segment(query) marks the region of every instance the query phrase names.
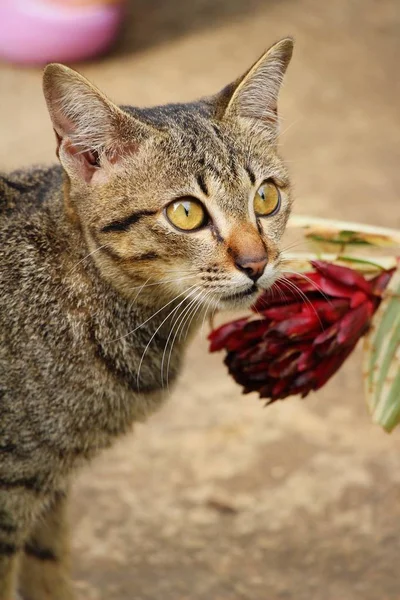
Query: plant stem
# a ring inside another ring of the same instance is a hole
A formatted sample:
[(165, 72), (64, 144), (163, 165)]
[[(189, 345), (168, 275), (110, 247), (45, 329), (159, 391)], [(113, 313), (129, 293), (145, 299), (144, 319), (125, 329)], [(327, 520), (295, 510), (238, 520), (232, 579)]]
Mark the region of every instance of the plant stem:
[(372, 240), (371, 244), (380, 245), (390, 247), (400, 247), (400, 231), (388, 228), (369, 225), (353, 222), (349, 222), (337, 220), (312, 217), (301, 215), (292, 215), (289, 220), (288, 227), (295, 228), (300, 228), (306, 230), (306, 237), (315, 233), (339, 234), (342, 232), (352, 232), (360, 234), (360, 238), (365, 238), (365, 240)]
[(315, 260), (322, 260), (339, 265), (348, 266), (363, 274), (376, 274), (382, 269), (390, 269), (396, 267), (398, 263), (396, 258), (388, 256), (382, 257), (375, 257), (371, 256), (358, 258), (355, 256), (348, 257), (335, 254), (327, 253), (318, 254), (310, 252), (311, 253), (285, 253), (283, 266), (289, 266), (300, 272), (308, 271), (311, 268), (310, 261)]

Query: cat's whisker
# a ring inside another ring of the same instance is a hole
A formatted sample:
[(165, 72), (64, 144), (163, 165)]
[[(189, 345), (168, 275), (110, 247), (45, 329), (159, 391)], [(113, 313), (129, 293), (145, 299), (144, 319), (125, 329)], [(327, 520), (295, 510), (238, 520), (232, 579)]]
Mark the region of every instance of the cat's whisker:
[(185, 323), (182, 324), (181, 333), (180, 331), (179, 339), (182, 339), (185, 334), (184, 332), (186, 324), (186, 338), (189, 332), (191, 324), (198, 310), (202, 308), (206, 310), (205, 306), (205, 302), (207, 298), (211, 294), (211, 290), (205, 293), (202, 289), (202, 292), (185, 320)]
[[(205, 317), (208, 311), (209, 303), (210, 302), (206, 303), (207, 298), (213, 295), (213, 290), (211, 290), (204, 295), (203, 291), (201, 291), (200, 298), (196, 298), (196, 301), (192, 307), (188, 314), (185, 318), (182, 324), (181, 334), (179, 339), (181, 339), (184, 333), (185, 326), (186, 324), (186, 337), (188, 336), (192, 322), (197, 313), (202, 306), (204, 307), (204, 311), (202, 329), (204, 324)], [(169, 359), (167, 367), (167, 386), (169, 390), (168, 375), (169, 377), (169, 366), (171, 358), (172, 351), (172, 346), (171, 349)], [(176, 335), (171, 345), (173, 346), (175, 339)]]
[(279, 280), (278, 278), (278, 280), (274, 282), (270, 289), (274, 295), (275, 291), (278, 295), (281, 301), (284, 301), (285, 297), (282, 290), (280, 288), (277, 284), (277, 283)]
[(169, 306), (179, 298), (186, 293), (191, 289), (197, 286), (193, 285), (186, 290), (175, 296), (173, 299), (166, 303), (149, 317), (139, 325), (132, 330), (125, 334), (114, 339), (109, 340), (104, 343), (110, 343), (118, 341), (127, 337), (135, 332), (146, 324), (162, 311), (168, 306)]
[[(171, 325), (171, 328), (166, 341), (163, 352), (160, 368), (161, 379), (162, 387), (164, 387), (163, 383), (164, 375), (164, 366), (165, 356), (169, 341), (173, 333), (174, 328), (176, 323), (179, 318), (179, 313), (177, 313), (173, 318)], [(191, 305), (192, 301), (192, 299), (189, 303), (189, 307)]]
[[(150, 339), (146, 346), (141, 358), (138, 370), (137, 379), (138, 390), (139, 388), (139, 384), (140, 372), (143, 361), (146, 353), (152, 341), (157, 333), (161, 327), (167, 320), (170, 316), (177, 312), (179, 313), (179, 309), (184, 303), (192, 294), (192, 293), (196, 293), (197, 289), (193, 289), (188, 295), (188, 296), (183, 299), (167, 316), (162, 322), (153, 334)], [(161, 380), (163, 378), (162, 367), (161, 368)], [(167, 339), (167, 343), (170, 336), (170, 333)], [(162, 386), (163, 388), (163, 383)]]
[[(186, 316), (183, 323), (180, 329), (179, 340), (186, 339), (189, 334), (190, 328), (191, 328), (191, 324), (196, 315), (201, 309), (206, 310), (205, 303), (206, 299), (210, 292), (205, 293), (205, 295), (203, 290), (199, 298), (196, 299), (196, 301), (192, 307), (191, 310)], [(186, 334), (185, 331), (185, 326), (186, 328)]]
[(196, 297), (191, 303), (187, 310), (183, 311), (178, 327), (175, 332), (171, 345), (167, 365), (167, 388), (169, 392), (169, 375), (170, 365), (174, 344), (180, 329), (184, 324), (189, 316), (193, 309), (196, 313), (197, 306), (201, 306), (202, 302), (203, 290), (200, 290), (199, 294)]
[[(150, 280), (150, 276), (146, 281), (139, 289), (139, 290), (132, 301), (129, 307), (129, 311), (130, 311), (135, 303), (141, 292), (146, 286), (149, 280)], [(132, 288), (135, 289), (137, 288)]]
[(327, 296), (319, 285), (306, 275), (302, 273), (296, 271), (286, 270), (282, 270), (283, 273), (287, 273), (295, 275), (301, 277), (311, 284), (316, 290), (316, 291), (320, 293), (329, 304), (331, 304), (331, 299)]
[(110, 244), (106, 243), (101, 246), (96, 248), (96, 249), (89, 253), (76, 263), (68, 272), (68, 274), (72, 273), (78, 266), (90, 257), (94, 255), (96, 253), (103, 249), (109, 245)]
[[(177, 314), (177, 318), (175, 320), (171, 325), (171, 329), (165, 344), (161, 364), (161, 370), (162, 384), (163, 386), (164, 372), (164, 367), (165, 357), (169, 341), (173, 333), (175, 327), (180, 319), (182, 320), (185, 314), (189, 311), (192, 306), (201, 295), (201, 290), (198, 295), (193, 299), (189, 303), (181, 312)], [(179, 329), (179, 325), (171, 344), (171, 350), (168, 362), (167, 371), (167, 389), (168, 387), (168, 379), (169, 363), (172, 351), (172, 349), (176, 336)]]
[[(289, 130), (300, 122), (305, 118), (303, 117), (299, 117), (299, 118), (295, 120), (291, 123), (282, 131), (280, 131), (280, 137), (282, 138)], [(278, 145), (282, 145), (284, 144), (280, 144)]]
[(280, 251), (283, 259), (288, 260), (293, 260), (291, 259), (287, 259), (283, 256), (285, 252), (286, 252), (294, 248), (297, 248), (302, 246), (305, 247), (309, 248), (309, 241), (303, 238), (297, 238), (291, 242), (286, 246), (282, 248), (281, 249)]
[[(180, 316), (181, 317), (180, 322), (175, 332), (174, 336), (172, 340), (168, 358), (166, 374), (167, 385), (167, 389), (169, 393), (169, 370), (171, 362), (174, 344), (180, 330), (181, 332), (179, 339), (181, 341), (183, 331), (186, 323), (188, 323), (186, 337), (189, 333), (190, 325), (198, 309), (203, 303), (203, 290), (200, 290), (200, 293), (193, 299), (188, 307)], [(192, 314), (192, 316), (189, 322), (188, 320)]]
[(211, 323), (214, 321), (216, 312), (218, 311), (218, 303), (216, 300), (215, 306), (211, 315), (211, 320), (210, 318)]
[[(140, 360), (138, 369), (137, 378), (137, 386), (139, 391), (139, 383), (141, 367), (146, 353), (152, 341), (156, 335), (163, 325), (172, 314), (177, 311), (182, 304), (188, 299), (188, 296), (184, 296), (186, 297), (175, 307), (174, 307), (162, 321), (156, 329), (150, 338), (145, 348)], [(197, 286), (193, 286), (195, 289), (191, 291), (190, 295), (197, 290)]]
[(214, 296), (212, 289), (209, 294), (204, 299), (204, 303), (207, 299), (207, 303), (205, 308), (202, 322), (201, 329), (202, 333), (204, 331), (205, 319), (208, 313), (209, 313), (209, 309), (213, 302), (217, 303), (218, 305), (218, 301)]
[[(294, 293), (298, 296), (299, 296), (302, 301), (306, 303), (310, 301), (302, 291), (301, 289), (296, 286), (293, 282), (288, 279), (283, 275), (278, 279), (278, 282), (288, 290)], [(290, 299), (289, 302), (290, 304)]]
[(324, 326), (316, 309), (310, 300), (298, 286), (284, 276), (278, 280), (289, 289), (296, 292), (302, 299), (312, 310), (315, 314), (321, 326), (321, 329), (324, 330)]

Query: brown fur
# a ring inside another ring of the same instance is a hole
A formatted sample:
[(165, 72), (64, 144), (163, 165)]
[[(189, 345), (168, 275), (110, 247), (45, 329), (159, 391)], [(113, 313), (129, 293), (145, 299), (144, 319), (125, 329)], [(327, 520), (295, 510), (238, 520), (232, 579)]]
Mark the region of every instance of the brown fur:
[[(277, 151), (276, 97), (292, 51), (292, 40), (283, 40), (271, 48), (244, 76), (213, 97), (190, 104), (142, 109), (116, 106), (81, 76), (62, 65), (49, 65), (44, 74), (44, 91), (56, 136), (60, 166), (20, 171), (0, 178), (0, 467), (0, 600), (14, 600), (17, 584), (24, 600), (72, 600), (72, 590), (67, 576), (68, 540), (64, 516), (67, 488), (73, 471), (161, 404), (164, 389), (176, 379), (187, 339), (205, 313), (218, 309), (245, 307), (255, 300), (257, 291), (271, 286), (279, 271), (279, 244), (291, 207), (288, 176)], [(201, 201), (211, 216), (209, 224), (198, 231), (187, 233), (177, 230), (166, 218), (164, 209), (171, 200), (190, 195)], [(253, 197), (263, 180), (272, 178), (281, 189), (281, 208), (274, 216), (257, 219), (252, 208)], [(268, 258), (268, 265), (255, 284), (246, 265)]]

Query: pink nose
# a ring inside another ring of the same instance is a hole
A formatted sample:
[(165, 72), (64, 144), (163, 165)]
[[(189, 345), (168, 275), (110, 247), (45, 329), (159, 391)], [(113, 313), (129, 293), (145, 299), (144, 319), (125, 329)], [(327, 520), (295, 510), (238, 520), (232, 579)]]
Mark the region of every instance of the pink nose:
[(267, 266), (268, 259), (266, 255), (258, 257), (238, 257), (235, 262), (235, 266), (241, 271), (245, 272), (248, 276), (251, 279), (255, 282), (260, 278), (264, 271), (266, 264)]

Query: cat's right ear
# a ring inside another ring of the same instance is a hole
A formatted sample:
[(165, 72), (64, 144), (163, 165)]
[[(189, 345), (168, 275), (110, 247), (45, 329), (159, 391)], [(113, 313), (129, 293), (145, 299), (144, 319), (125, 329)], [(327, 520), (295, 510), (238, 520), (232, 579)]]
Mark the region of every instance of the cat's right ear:
[(244, 122), (251, 127), (252, 131), (268, 135), (271, 142), (276, 142), (279, 127), (277, 106), (279, 93), (285, 73), (291, 59), (293, 48), (293, 38), (284, 38), (269, 48), (247, 72), (211, 99), (215, 106), (217, 119)]
[(88, 183), (95, 179), (104, 180), (111, 173), (110, 168), (128, 153), (134, 153), (144, 139), (154, 133), (150, 127), (127, 114), (112, 102), (84, 77), (75, 71), (61, 64), (49, 64), (45, 70), (43, 80), (43, 90), (57, 140), (57, 155), (69, 175), (82, 178)]

